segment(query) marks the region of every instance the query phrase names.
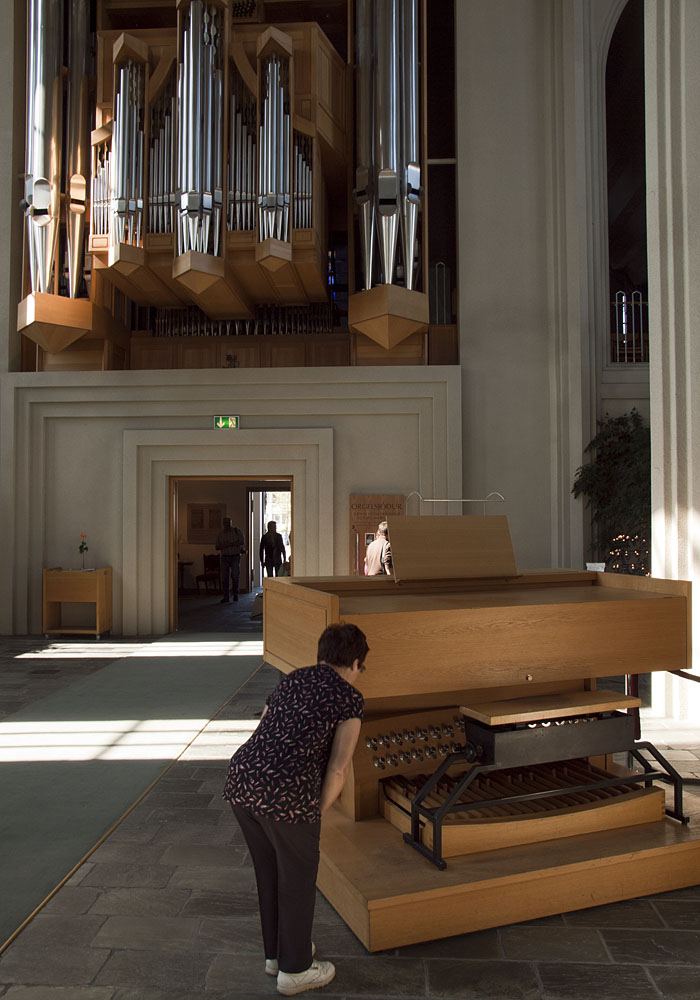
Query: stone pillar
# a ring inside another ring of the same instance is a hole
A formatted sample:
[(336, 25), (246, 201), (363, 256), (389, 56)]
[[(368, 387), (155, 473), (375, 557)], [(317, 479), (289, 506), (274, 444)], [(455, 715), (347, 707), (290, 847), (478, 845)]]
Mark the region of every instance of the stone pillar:
[[(696, 636), (700, 636), (700, 522), (697, 506), (700, 502), (700, 4), (695, 0), (645, 0), (645, 25), (646, 131), (652, 469), (652, 570), (653, 576), (694, 580), (693, 623)], [(700, 685), (665, 674), (654, 675), (654, 714), (697, 719), (700, 706)], [(695, 663), (700, 663), (700, 639), (696, 639)]]

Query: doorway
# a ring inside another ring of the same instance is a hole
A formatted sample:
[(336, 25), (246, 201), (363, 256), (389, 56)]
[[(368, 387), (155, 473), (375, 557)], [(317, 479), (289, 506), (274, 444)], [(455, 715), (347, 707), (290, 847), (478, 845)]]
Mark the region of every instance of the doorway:
[[(292, 488), (279, 489), (275, 487), (270, 489), (249, 491), (249, 510), (250, 514), (249, 537), (260, 540), (270, 521), (275, 521), (277, 533), (281, 535), (285, 553), (285, 569), (288, 575), (291, 575), (293, 563), (292, 540)], [(259, 557), (259, 545), (251, 550), (251, 578), (255, 587), (261, 590), (264, 570)]]
[[(263, 590), (259, 561), (259, 545), (263, 523), (278, 516), (291, 536), (293, 478), (255, 478), (239, 476), (221, 476), (211, 477), (182, 476), (170, 478), (170, 631), (224, 633), (234, 631), (262, 631), (261, 609), (254, 599)], [(245, 551), (240, 560), (239, 599), (237, 603), (223, 603), (216, 538), (220, 531), (224, 517), (230, 517), (234, 525), (240, 527), (244, 535)]]

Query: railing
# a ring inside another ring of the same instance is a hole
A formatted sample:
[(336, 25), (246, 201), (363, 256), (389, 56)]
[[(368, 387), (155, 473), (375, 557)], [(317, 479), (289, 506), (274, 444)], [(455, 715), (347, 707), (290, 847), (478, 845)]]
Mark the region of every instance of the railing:
[(610, 362), (615, 363), (649, 363), (648, 326), (648, 302), (644, 300), (641, 291), (637, 290), (632, 292), (617, 291), (611, 305), (611, 347)]

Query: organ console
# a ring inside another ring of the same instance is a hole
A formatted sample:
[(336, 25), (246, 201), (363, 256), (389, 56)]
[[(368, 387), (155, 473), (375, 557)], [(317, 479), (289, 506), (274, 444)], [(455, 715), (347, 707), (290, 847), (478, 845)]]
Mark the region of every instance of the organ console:
[(652, 745), (635, 739), (637, 698), (598, 686), (599, 678), (681, 668), (690, 658), (690, 583), (572, 570), (517, 571), (505, 517), (396, 517), (389, 521), (395, 577), (280, 578), (263, 582), (265, 660), (286, 672), (314, 661), (317, 637), (327, 624), (340, 620), (357, 624), (366, 633), (370, 649), (360, 683), (367, 711), (348, 779), (339, 802), (324, 821), (318, 886), (369, 950), (379, 950), (695, 883), (700, 879), (700, 834), (694, 830), (679, 775)]

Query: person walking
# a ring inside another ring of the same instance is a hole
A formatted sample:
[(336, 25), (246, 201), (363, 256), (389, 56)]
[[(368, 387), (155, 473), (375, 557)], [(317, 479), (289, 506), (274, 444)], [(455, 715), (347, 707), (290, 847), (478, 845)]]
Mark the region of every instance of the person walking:
[(365, 575), (371, 576), (383, 574), (391, 575), (393, 568), (391, 549), (388, 537), (388, 521), (382, 521), (378, 525), (374, 540), (367, 546), (365, 558)]
[(286, 558), (286, 552), (282, 536), (276, 531), (276, 521), (269, 521), (267, 527), (267, 532), (261, 536), (259, 557), (268, 577), (280, 575), (280, 570)]
[(283, 679), (268, 698), (259, 725), (249, 740), (234, 753), (229, 764), (223, 797), (230, 802), (249, 849), (256, 875), (265, 959), (265, 972), (277, 977), (277, 992), (290, 996), (327, 985), (336, 974), (332, 962), (316, 960), (311, 935), (316, 892), (321, 820), (340, 794), (347, 777), (363, 720), (364, 698), (356, 688), (368, 650), (365, 634), (353, 624), (332, 624), (319, 636), (316, 665), (295, 669)]
[(223, 596), (220, 603), (230, 603), (229, 593), (231, 593), (233, 601), (238, 602), (240, 567), (240, 555), (245, 553), (243, 532), (237, 527), (233, 526), (231, 518), (224, 517), (222, 531), (218, 534), (215, 547), (221, 554), (220, 575)]

